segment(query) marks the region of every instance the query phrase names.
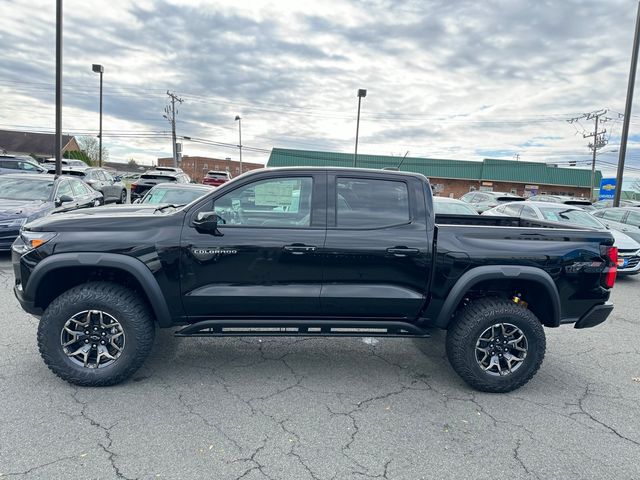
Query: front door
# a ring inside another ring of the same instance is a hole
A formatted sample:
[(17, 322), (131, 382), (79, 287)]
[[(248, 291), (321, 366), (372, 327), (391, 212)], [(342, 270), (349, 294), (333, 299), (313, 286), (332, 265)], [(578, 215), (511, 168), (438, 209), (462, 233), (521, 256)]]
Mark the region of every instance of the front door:
[(321, 306), (323, 314), (336, 317), (387, 318), (416, 318), (426, 300), (425, 294), (428, 290), (431, 267), (431, 246), (427, 232), (425, 204), (423, 183), (418, 180), (399, 177), (390, 173), (385, 178), (379, 173), (368, 176), (365, 172), (354, 175), (328, 175), (328, 231), (323, 253), (325, 260), (324, 278), (321, 296)]
[[(274, 172), (271, 176), (252, 181), (251, 178), (225, 186), (192, 209), (186, 217), (181, 242), (181, 280), (183, 301), (187, 315), (193, 318), (307, 316), (318, 315), (322, 273), (322, 263), (319, 253), (324, 244), (326, 232), (326, 173)], [(218, 230), (213, 232), (201, 231), (193, 222), (211, 212), (218, 214)]]

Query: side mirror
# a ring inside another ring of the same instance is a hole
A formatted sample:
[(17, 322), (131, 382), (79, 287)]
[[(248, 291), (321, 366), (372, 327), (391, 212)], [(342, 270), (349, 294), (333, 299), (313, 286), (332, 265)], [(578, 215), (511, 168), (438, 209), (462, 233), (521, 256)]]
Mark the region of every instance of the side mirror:
[(64, 203), (68, 203), (73, 201), (73, 198), (67, 195), (63, 195), (59, 197), (55, 200), (56, 207), (57, 205), (58, 207), (64, 204)]
[(118, 175), (117, 174), (114, 178), (114, 181), (117, 182), (121, 182), (122, 178), (122, 176)]
[(204, 233), (209, 233), (215, 236), (223, 236), (223, 233), (218, 230), (218, 223), (227, 223), (214, 212), (201, 212), (196, 215), (193, 224), (197, 231)]

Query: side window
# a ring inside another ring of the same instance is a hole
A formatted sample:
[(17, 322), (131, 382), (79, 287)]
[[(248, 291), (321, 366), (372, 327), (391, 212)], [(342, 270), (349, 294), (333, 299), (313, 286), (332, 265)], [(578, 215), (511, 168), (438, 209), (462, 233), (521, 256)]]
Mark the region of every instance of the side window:
[(520, 213), (523, 207), (522, 205), (518, 204), (510, 204), (504, 206), (504, 210), (503, 210), (506, 215), (515, 216), (520, 216)]
[(69, 180), (64, 180), (66, 181), (61, 182), (58, 188), (57, 195), (55, 196), (60, 197), (64, 195), (71, 197), (74, 197), (71, 185)]
[(468, 193), (461, 197), (461, 201), (462, 200), (469, 203), (473, 202), (474, 198), (476, 195), (476, 193)]
[(275, 227), (309, 227), (311, 223), (311, 212), (312, 178), (306, 177), (298, 178), (281, 178), (265, 180), (252, 183), (236, 189), (217, 199), (214, 205), (214, 211), (225, 223), (219, 222), (224, 225)]
[(113, 178), (108, 172), (104, 171), (105, 172), (101, 172), (105, 178), (106, 181), (111, 183), (112, 182), (115, 180)]
[(82, 183), (76, 180), (70, 180), (74, 198), (78, 198), (87, 195), (87, 193)]
[(624, 215), (625, 217), (625, 212), (626, 211), (622, 210), (610, 209), (612, 210), (605, 210), (601, 217), (604, 218), (604, 219), (617, 222), (622, 222)]
[(477, 193), (474, 198), (473, 201), (473, 203), (480, 203), (488, 201), (489, 197), (486, 195), (481, 193)]
[(106, 181), (105, 173), (99, 170), (95, 170), (97, 171), (94, 171), (94, 175), (101, 181)]
[(530, 207), (525, 205), (522, 209), (521, 216), (527, 218), (537, 218), (537, 215), (536, 215), (534, 210)]
[(19, 162), (18, 164), (18, 168), (21, 170), (32, 172), (36, 171), (37, 169), (38, 168), (34, 165), (27, 162)]
[(387, 180), (367, 179), (338, 178), (336, 187), (337, 195), (337, 228), (380, 228), (409, 223), (410, 215), (407, 186), (404, 182)]
[(633, 226), (640, 227), (640, 213), (638, 212), (632, 211), (634, 212), (629, 212), (628, 216), (626, 220), (626, 223), (631, 225)]

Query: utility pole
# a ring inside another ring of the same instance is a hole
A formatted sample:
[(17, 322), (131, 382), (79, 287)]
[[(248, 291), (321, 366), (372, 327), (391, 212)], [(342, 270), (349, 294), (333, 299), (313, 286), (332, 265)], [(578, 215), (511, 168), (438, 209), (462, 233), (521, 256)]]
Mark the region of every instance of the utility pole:
[(176, 134), (176, 119), (177, 111), (175, 106), (176, 102), (183, 103), (183, 99), (179, 97), (173, 92), (167, 90), (167, 94), (170, 98), (170, 105), (165, 106), (165, 114), (162, 116), (167, 119), (171, 125), (172, 129), (172, 136), (173, 158), (173, 166), (178, 168), (178, 156)]
[(628, 84), (627, 96), (626, 100), (621, 141), (619, 152), (619, 158), (616, 179), (616, 186), (613, 206), (619, 206), (621, 197), (623, 178), (623, 172), (625, 163), (626, 151), (633, 98), (635, 81), (637, 66), (640, 37), (640, 4), (639, 2), (636, 21), (631, 63)]
[(608, 140), (605, 136), (607, 129), (598, 130), (599, 126), (607, 122), (610, 118), (606, 116), (608, 109), (599, 109), (601, 110), (594, 111), (569, 119), (568, 122), (572, 124), (577, 123), (581, 120), (595, 120), (594, 129), (592, 133), (582, 133), (583, 138), (593, 138), (593, 142), (588, 144), (589, 148), (592, 152), (591, 178), (590, 185), (590, 200), (594, 199), (593, 193), (595, 186), (595, 170), (597, 151), (607, 145)]

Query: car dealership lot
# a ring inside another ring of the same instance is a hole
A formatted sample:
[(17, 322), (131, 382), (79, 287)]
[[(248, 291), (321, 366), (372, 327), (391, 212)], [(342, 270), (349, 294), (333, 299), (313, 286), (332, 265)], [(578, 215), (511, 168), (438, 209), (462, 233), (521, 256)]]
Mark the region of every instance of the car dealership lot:
[(349, 479), (372, 478), (405, 479), (436, 478), (640, 478), (640, 307), (640, 278), (621, 278), (612, 295), (617, 309), (604, 325), (577, 333), (571, 327), (549, 330), (547, 355), (540, 372), (528, 385), (510, 394), (496, 395), (475, 393), (457, 377), (444, 357), (442, 333), (434, 332), (436, 338), (424, 340), (340, 338), (316, 339), (284, 338), (176, 339), (167, 331), (159, 332), (152, 356), (132, 380), (115, 387), (97, 389), (72, 387), (49, 372), (40, 358), (35, 341), (37, 320), (21, 310), (11, 291), (13, 276), (7, 254), (0, 257), (0, 326), (4, 333), (0, 342), (0, 475), (32, 478), (82, 478)]

